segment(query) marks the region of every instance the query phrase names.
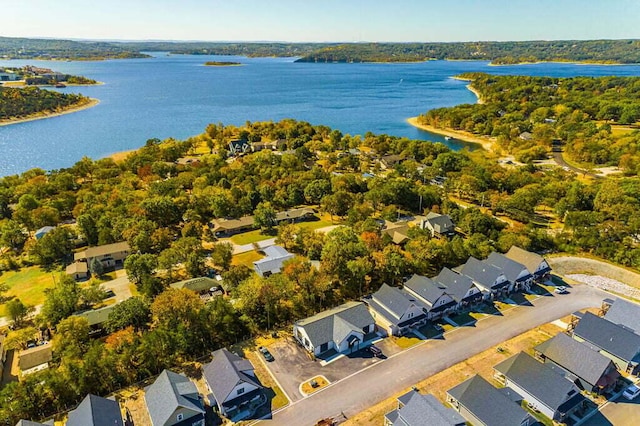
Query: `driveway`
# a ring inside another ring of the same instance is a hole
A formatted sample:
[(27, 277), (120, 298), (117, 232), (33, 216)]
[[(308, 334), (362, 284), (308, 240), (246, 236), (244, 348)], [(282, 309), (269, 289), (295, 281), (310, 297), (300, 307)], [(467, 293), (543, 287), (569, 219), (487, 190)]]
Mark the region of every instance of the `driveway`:
[(616, 401), (607, 403), (603, 408), (586, 422), (582, 424), (585, 426), (637, 426), (640, 422), (640, 397), (633, 401), (629, 401), (622, 397), (619, 397)]
[[(332, 383), (345, 378), (369, 366), (382, 361), (382, 359), (374, 357), (371, 353), (364, 349), (338, 359), (322, 367), (319, 360), (311, 360), (306, 350), (297, 344), (291, 339), (282, 340), (268, 347), (274, 357), (274, 361), (266, 364), (292, 402), (302, 399), (303, 395), (299, 391), (300, 384), (318, 375), (322, 375)], [(386, 339), (375, 343), (387, 357), (400, 352), (400, 348), (388, 339)]]
[(489, 316), (477, 322), (474, 327), (460, 327), (446, 334), (444, 340), (428, 340), (385, 360), (374, 362), (358, 372), (313, 394), (306, 398), (296, 400), (283, 409), (273, 414), (273, 424), (284, 425), (312, 425), (322, 418), (330, 417), (343, 412), (350, 417), (430, 376), (489, 348), (538, 326), (552, 321), (584, 308), (600, 306), (603, 299), (612, 295), (585, 285), (581, 285), (573, 288), (569, 295), (542, 297), (533, 302), (533, 307), (521, 306), (504, 312), (504, 316)]
[(126, 271), (122, 270), (118, 270), (116, 273), (117, 278), (113, 280), (104, 282), (100, 285), (106, 290), (112, 290), (115, 294), (115, 298), (116, 302), (120, 302), (127, 299), (132, 297), (132, 295), (130, 287), (130, 283), (126, 274)]

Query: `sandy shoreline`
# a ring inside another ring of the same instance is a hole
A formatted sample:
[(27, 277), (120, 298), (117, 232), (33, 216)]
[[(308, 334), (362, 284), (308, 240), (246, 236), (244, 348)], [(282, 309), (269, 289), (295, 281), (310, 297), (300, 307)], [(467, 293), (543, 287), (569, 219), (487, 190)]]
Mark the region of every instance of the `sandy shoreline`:
[(487, 138), (483, 138), (465, 131), (461, 131), (450, 129), (444, 129), (438, 128), (428, 125), (422, 124), (418, 122), (418, 117), (412, 117), (406, 120), (411, 125), (422, 130), (441, 135), (446, 136), (462, 141), (481, 145), (483, 149), (490, 152), (494, 152), (494, 142)]
[(89, 98), (89, 102), (85, 103), (81, 105), (73, 106), (69, 108), (59, 112), (51, 113), (39, 113), (17, 119), (4, 120), (0, 120), (0, 126), (5, 126), (43, 119), (55, 117), (67, 114), (78, 112), (86, 109), (91, 108), (99, 104), (101, 102), (97, 99), (93, 98)]

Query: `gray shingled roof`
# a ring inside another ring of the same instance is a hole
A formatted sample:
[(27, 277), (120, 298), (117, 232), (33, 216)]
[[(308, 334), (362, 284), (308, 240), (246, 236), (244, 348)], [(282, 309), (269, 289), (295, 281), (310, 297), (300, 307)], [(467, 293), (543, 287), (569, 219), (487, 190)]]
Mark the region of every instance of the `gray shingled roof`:
[(404, 405), (402, 408), (393, 411), (384, 416), (392, 421), (393, 426), (420, 426), (424, 425), (435, 426), (465, 426), (465, 420), (460, 414), (453, 409), (444, 407), (433, 395), (423, 395), (413, 390), (397, 398)]
[(606, 357), (585, 344), (573, 339), (564, 333), (561, 333), (535, 347), (535, 350), (541, 353), (552, 361), (578, 377), (595, 386), (600, 379), (607, 371), (612, 363), (611, 359)]
[(110, 313), (116, 308), (117, 304), (113, 304), (97, 309), (93, 310), (89, 310), (82, 312), (74, 314), (75, 316), (82, 317), (86, 318), (88, 322), (89, 326), (99, 325), (107, 321)]
[(461, 302), (471, 287), (475, 287), (475, 285), (469, 277), (461, 275), (445, 267), (441, 271), (433, 280), (446, 286), (448, 294), (450, 294), (457, 302)]
[(406, 294), (399, 289), (383, 283), (379, 290), (371, 295), (371, 298), (381, 306), (397, 320), (413, 305), (417, 305), (415, 298)]
[(446, 392), (454, 398), (477, 418), (483, 422), (486, 426), (521, 426), (524, 420), (530, 417), (522, 408), (480, 376), (476, 375)]
[(536, 253), (530, 252), (521, 248), (516, 246), (512, 246), (509, 250), (505, 255), (505, 256), (526, 266), (530, 273), (534, 273), (539, 266), (544, 260), (544, 258)]
[(621, 299), (617, 299), (610, 307), (604, 317), (608, 321), (628, 327), (636, 332), (640, 332), (640, 305)]
[(216, 400), (219, 404), (223, 404), (227, 399), (235, 387), (240, 383), (249, 383), (259, 388), (263, 387), (253, 374), (254, 368), (249, 360), (240, 357), (223, 348), (212, 353), (214, 359), (203, 367), (203, 371), (204, 377)]
[(92, 394), (88, 394), (74, 411), (73, 409), (69, 414), (66, 426), (123, 426), (123, 421), (119, 404), (114, 400), (103, 398)]
[(442, 234), (454, 231), (455, 226), (449, 215), (443, 215), (431, 212), (429, 212), (426, 217), (426, 220), (437, 233)]
[[(556, 410), (567, 400), (577, 394), (579, 394), (579, 390), (575, 384), (548, 366), (536, 360), (531, 356), (524, 352), (520, 352), (495, 366), (494, 369), (503, 374), (512, 382), (516, 384), (525, 391), (552, 410)], [(524, 394), (523, 398), (527, 398)]]
[(19, 353), (19, 366), (20, 370), (24, 371), (49, 362), (52, 360), (52, 344), (44, 344), (46, 345), (36, 346), (36, 347), (24, 350)]
[(626, 361), (637, 361), (640, 350), (640, 336), (625, 328), (597, 316), (587, 311), (578, 323), (574, 330), (575, 335), (596, 346)]
[[(313, 316), (296, 322), (296, 326), (304, 328), (313, 346), (317, 347), (324, 343), (332, 341), (339, 341), (336, 337), (344, 331), (345, 323), (351, 325), (352, 329), (362, 333), (365, 326), (373, 324), (374, 320), (365, 305), (361, 302), (348, 302), (335, 308), (325, 311)], [(335, 318), (340, 318), (341, 320), (336, 322)]]
[(445, 293), (447, 288), (444, 284), (436, 282), (427, 277), (414, 274), (404, 285), (405, 289), (410, 290), (431, 305), (432, 305)]
[(19, 420), (17, 424), (14, 426), (36, 426), (53, 425), (53, 422), (41, 423), (36, 422), (28, 420)]
[(195, 413), (205, 413), (201, 400), (198, 397), (198, 392), (195, 384), (186, 377), (168, 370), (164, 370), (158, 377), (153, 384), (146, 389), (145, 396), (146, 405), (151, 418), (154, 425), (164, 425), (178, 408), (183, 408), (191, 411)]
[(461, 266), (459, 272), (464, 275), (470, 277), (473, 281), (487, 289), (497, 289), (509, 284), (508, 282), (501, 284), (496, 284), (496, 281), (501, 274), (502, 276), (502, 270), (484, 261), (479, 260), (473, 257), (470, 257), (465, 264)]
[(524, 281), (531, 278), (531, 275), (525, 265), (522, 264), (512, 259), (511, 259), (500, 253), (492, 252), (486, 260), (486, 262), (497, 267), (497, 268), (501, 269), (507, 279), (511, 282), (515, 282), (518, 277), (523, 270), (527, 270), (527, 275), (520, 278), (520, 281)]

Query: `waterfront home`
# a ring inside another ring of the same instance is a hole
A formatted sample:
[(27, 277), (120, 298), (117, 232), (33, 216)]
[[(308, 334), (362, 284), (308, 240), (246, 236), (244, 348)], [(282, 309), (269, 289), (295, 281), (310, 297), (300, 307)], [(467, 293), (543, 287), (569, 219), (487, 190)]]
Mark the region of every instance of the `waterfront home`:
[(321, 356), (332, 353), (349, 353), (359, 350), (363, 343), (375, 336), (375, 322), (365, 304), (361, 302), (348, 302), (339, 306), (294, 323), (293, 330), (294, 338), (306, 349), (315, 356)]

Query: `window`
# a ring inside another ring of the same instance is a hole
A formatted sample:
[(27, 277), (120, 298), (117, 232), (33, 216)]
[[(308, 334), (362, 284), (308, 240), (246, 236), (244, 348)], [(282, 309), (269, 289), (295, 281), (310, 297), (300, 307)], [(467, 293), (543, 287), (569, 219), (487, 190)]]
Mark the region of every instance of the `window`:
[(244, 393), (245, 389), (244, 388), (240, 388), (237, 390), (237, 394), (239, 395), (243, 393)]
[(184, 414), (182, 413), (178, 413), (180, 414), (177, 414), (176, 418), (178, 422), (182, 421), (184, 418)]

